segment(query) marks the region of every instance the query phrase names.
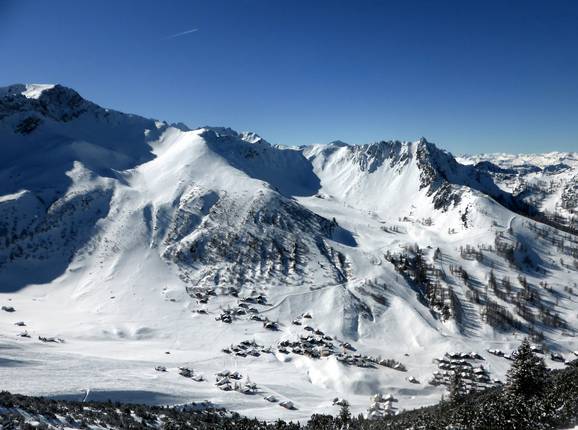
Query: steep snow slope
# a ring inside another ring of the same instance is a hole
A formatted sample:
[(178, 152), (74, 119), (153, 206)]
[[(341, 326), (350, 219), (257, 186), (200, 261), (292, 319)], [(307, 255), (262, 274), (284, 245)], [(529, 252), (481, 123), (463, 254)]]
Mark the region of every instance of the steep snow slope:
[(359, 146), (352, 146), (340, 144), (319, 145), (304, 149), (304, 153), (311, 161), (317, 173), (322, 179), (323, 186), (329, 195), (391, 218), (410, 217), (428, 217), (438, 208), (443, 212), (460, 207), (462, 198), (468, 195), (487, 195), (514, 206), (511, 196), (496, 187), (489, 175), (470, 167), (458, 164), (451, 155), (439, 149), (422, 138), (419, 142), (412, 143), (392, 142), (379, 142), (374, 144)]
[[(0, 311), (0, 388), (21, 393), (172, 404), (203, 399), (251, 415), (267, 418), (303, 419), (315, 412), (337, 412), (330, 399), (347, 397), (355, 413), (366, 410), (371, 394), (393, 392), (403, 409), (438, 401), (444, 386), (428, 385), (439, 365), (431, 361), (450, 351), (474, 351), (483, 355), (490, 378), (502, 378), (509, 361), (487, 353), (486, 348), (512, 349), (524, 333), (531, 332), (547, 346), (568, 356), (576, 348), (576, 296), (567, 289), (575, 282), (576, 238), (513, 213), (520, 201), (496, 185), (488, 171), (462, 164), (424, 139), (417, 142), (383, 142), (358, 147), (339, 143), (301, 148), (274, 147), (255, 134), (208, 127), (194, 130), (100, 108), (63, 86), (14, 86), (0, 90), (0, 147), (6, 156), (0, 163), (0, 300), (10, 311)], [(226, 368), (240, 371), (260, 387), (256, 394), (220, 390), (214, 383), (216, 373)], [(189, 366), (207, 379), (199, 382), (178, 375), (178, 366)], [(296, 410), (287, 410), (262, 398), (268, 395), (295, 402)], [(251, 355), (236, 346), (244, 340), (255, 340)], [(37, 336), (62, 338), (64, 342), (42, 342)], [(156, 365), (167, 366), (168, 372), (154, 371)], [(409, 382), (410, 374), (422, 383)]]

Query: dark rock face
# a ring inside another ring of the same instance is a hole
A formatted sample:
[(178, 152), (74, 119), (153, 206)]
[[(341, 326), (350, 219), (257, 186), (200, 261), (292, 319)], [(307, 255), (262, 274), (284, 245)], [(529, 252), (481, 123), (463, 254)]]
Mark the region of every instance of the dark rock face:
[[(334, 223), (275, 193), (256, 197), (248, 208), (239, 208), (234, 199), (224, 193), (217, 194), (201, 193), (202, 195), (181, 201), (169, 229), (165, 242), (166, 248), (163, 257), (177, 264), (186, 278), (196, 285), (211, 284), (229, 284), (240, 285), (262, 281), (295, 284), (302, 282), (308, 271), (321, 270), (326, 278), (338, 283), (346, 282), (349, 275), (349, 263), (345, 255), (330, 245), (326, 240), (336, 238), (334, 234), (339, 227)], [(242, 213), (238, 219), (229, 219), (228, 213)], [(200, 208), (196, 213), (192, 213), (191, 207)], [(191, 239), (190, 234), (194, 231), (198, 233)], [(210, 200), (210, 208), (205, 204)]]
[(25, 112), (32, 111), (56, 121), (67, 122), (77, 118), (84, 113), (90, 110), (99, 109), (98, 106), (84, 99), (75, 90), (58, 85), (43, 91), (37, 99), (33, 98), (28, 98), (20, 93), (26, 88), (22, 85), (15, 85), (8, 88), (0, 99), (0, 119), (18, 112)]

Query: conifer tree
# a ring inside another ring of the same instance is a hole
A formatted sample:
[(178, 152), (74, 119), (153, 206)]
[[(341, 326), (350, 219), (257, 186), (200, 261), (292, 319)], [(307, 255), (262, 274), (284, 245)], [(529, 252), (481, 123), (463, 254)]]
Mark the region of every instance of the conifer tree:
[(532, 350), (529, 341), (525, 338), (518, 349), (517, 354), (507, 375), (508, 387), (508, 392), (514, 396), (527, 398), (536, 396), (542, 393), (547, 371), (546, 367), (542, 358), (537, 356)]
[(347, 425), (351, 420), (351, 415), (349, 405), (350, 404), (346, 401), (345, 400), (341, 407), (339, 415), (339, 420), (343, 426)]
[(449, 389), (449, 397), (451, 402), (459, 402), (462, 398), (462, 381), (460, 373), (457, 369), (450, 378)]

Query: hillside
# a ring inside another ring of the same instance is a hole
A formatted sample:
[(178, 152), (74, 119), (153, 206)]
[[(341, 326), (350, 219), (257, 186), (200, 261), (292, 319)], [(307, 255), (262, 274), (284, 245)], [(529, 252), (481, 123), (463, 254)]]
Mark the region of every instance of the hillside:
[(499, 187), (510, 192), (545, 215), (550, 220), (562, 226), (568, 227), (574, 231), (578, 231), (578, 153), (567, 153), (553, 152), (542, 154), (524, 154), (520, 155), (502, 154), (485, 154), (459, 157), (459, 160), (465, 164), (474, 164), (479, 168), (488, 172)]
[[(194, 129), (102, 108), (63, 86), (14, 85), (0, 90), (0, 284), (0, 388), (15, 393), (81, 400), (116, 400), (153, 404), (173, 404), (207, 400), (216, 406), (265, 419), (306, 420), (313, 412), (337, 413), (333, 398), (347, 398), (354, 413), (366, 412), (371, 394), (390, 393), (399, 399), (399, 410), (437, 403), (445, 391), (450, 371), (467, 367), (472, 391), (500, 384), (510, 363), (506, 357), (522, 336), (529, 335), (554, 358), (546, 363), (557, 369), (576, 352), (578, 236), (526, 217), (526, 213), (546, 211), (553, 193), (538, 202), (516, 187), (515, 181), (531, 182), (526, 175), (565, 175), (564, 195), (572, 195), (570, 171), (545, 161), (534, 174), (504, 165), (498, 171), (472, 158), (460, 161), (424, 138), (414, 142), (384, 141), (356, 147), (341, 142), (305, 147), (280, 147), (256, 135), (213, 126)], [(571, 196), (553, 205), (568, 207), (566, 217), (574, 210)], [(278, 405), (290, 400), (294, 409)]]

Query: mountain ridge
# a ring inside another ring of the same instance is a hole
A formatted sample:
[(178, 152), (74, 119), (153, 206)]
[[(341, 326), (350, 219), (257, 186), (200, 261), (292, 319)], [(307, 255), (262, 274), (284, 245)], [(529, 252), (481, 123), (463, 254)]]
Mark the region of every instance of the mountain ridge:
[[(15, 308), (15, 313), (0, 312), (1, 341), (10, 359), (22, 364), (27, 386), (19, 386), (7, 367), (0, 370), (9, 390), (37, 394), (68, 394), (89, 387), (115, 393), (129, 388), (145, 392), (166, 392), (185, 401), (210, 398), (228, 408), (271, 419), (281, 412), (262, 399), (224, 391), (206, 380), (226, 366), (251, 375), (266, 393), (292, 400), (299, 409), (283, 416), (299, 418), (318, 410), (331, 411), (330, 397), (347, 397), (356, 413), (366, 408), (367, 396), (391, 390), (406, 409), (436, 402), (445, 390), (437, 359), (452, 351), (475, 351), (484, 356), (493, 377), (483, 378), (488, 387), (503, 376), (509, 362), (485, 350), (517, 346), (519, 332), (529, 335), (547, 348), (567, 354), (578, 348), (572, 335), (578, 327), (571, 282), (577, 270), (578, 248), (575, 236), (527, 217), (527, 208), (536, 208), (534, 187), (519, 187), (528, 173), (536, 180), (570, 178), (571, 170), (555, 168), (531, 172), (488, 169), (459, 163), (452, 154), (421, 138), (415, 142), (383, 141), (365, 145), (349, 145), (342, 142), (301, 147), (274, 146), (256, 134), (219, 127), (191, 128), (105, 109), (60, 86), (21, 87), (0, 91), (0, 147), (6, 156), (0, 163), (0, 300)], [(571, 214), (572, 196), (562, 198), (566, 184), (559, 194), (544, 192), (544, 201), (567, 205), (558, 215)], [(192, 383), (173, 370), (185, 365), (204, 375), (205, 381)], [(256, 343), (248, 355), (236, 347), (242, 339)], [(37, 337), (65, 339), (64, 343), (37, 341)], [(167, 376), (153, 369), (158, 364), (168, 368)], [(422, 383), (409, 382), (408, 374)]]

